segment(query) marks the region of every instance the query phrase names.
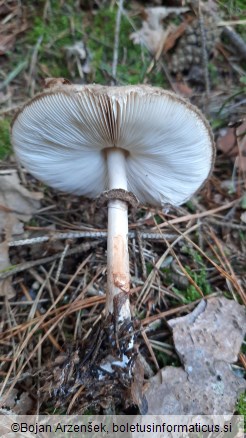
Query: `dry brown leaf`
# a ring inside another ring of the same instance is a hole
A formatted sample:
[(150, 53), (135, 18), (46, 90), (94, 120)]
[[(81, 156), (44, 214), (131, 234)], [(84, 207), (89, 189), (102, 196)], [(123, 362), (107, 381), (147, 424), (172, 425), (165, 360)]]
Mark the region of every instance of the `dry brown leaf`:
[(187, 316), (168, 321), (173, 331), (174, 343), (181, 360), (184, 364), (184, 368), (165, 367), (155, 377), (150, 379), (145, 394), (148, 404), (148, 414), (174, 415), (225, 414), (233, 414), (238, 394), (246, 389), (246, 382), (232, 371), (231, 365), (237, 358), (246, 329), (245, 308), (234, 301), (223, 298), (213, 298), (207, 302), (201, 302), (193, 312)]
[(235, 156), (237, 153), (236, 139), (235, 130), (234, 128), (225, 128), (220, 131), (220, 136), (218, 137), (217, 144), (218, 149), (220, 150), (225, 154), (231, 156)]
[(233, 128), (228, 128), (221, 130), (221, 133), (217, 141), (217, 145), (218, 149), (222, 151), (227, 155), (234, 158), (235, 156), (235, 167), (241, 169), (241, 171), (246, 172), (246, 134), (245, 136), (246, 128), (246, 119), (237, 129)]
[(51, 88), (58, 87), (58, 88), (62, 86), (63, 85), (71, 85), (71, 83), (70, 81), (66, 79), (61, 77), (57, 78), (54, 78), (48, 77), (44, 79), (44, 88)]
[[(9, 248), (8, 246), (8, 242), (13, 234), (21, 234), (23, 231), (23, 225), (21, 221), (28, 221), (40, 206), (40, 200), (43, 195), (38, 192), (31, 192), (21, 185), (16, 170), (11, 170), (9, 171), (5, 171), (0, 174), (0, 234), (5, 233), (6, 239), (4, 242), (0, 243), (0, 271), (7, 269), (11, 266), (8, 253)], [(10, 299), (16, 295), (11, 283), (11, 277), (0, 281), (0, 295)]]
[(246, 223), (246, 212), (243, 212), (240, 217), (241, 221), (245, 223)]
[[(13, 298), (15, 296), (15, 292), (12, 286), (12, 278), (9, 277), (3, 280), (0, 280), (0, 297), (6, 297), (9, 299)], [(0, 243), (0, 269), (1, 271), (7, 269), (11, 266), (9, 259), (8, 251), (9, 249), (7, 241), (3, 241), (5, 242)]]
[(15, 43), (16, 39), (19, 34), (24, 32), (27, 28), (27, 24), (25, 22), (24, 24), (20, 26), (16, 26), (16, 24), (8, 26), (9, 27), (6, 26), (0, 34), (0, 55), (4, 55), (7, 52), (11, 50)]
[(142, 24), (142, 28), (138, 31), (131, 34), (130, 37), (134, 44), (143, 44), (154, 56), (162, 52), (163, 46), (167, 38), (170, 33), (174, 28), (173, 26), (166, 29), (164, 29), (162, 21), (171, 13), (180, 14), (188, 11), (190, 8), (182, 7), (175, 8), (169, 7), (153, 7), (144, 9), (144, 20)]
[(134, 369), (134, 377), (131, 386), (131, 394), (133, 403), (137, 405), (142, 415), (145, 415), (147, 412), (147, 403), (145, 398), (142, 393), (144, 377), (144, 369), (139, 358), (137, 358), (135, 362)]
[(175, 82), (175, 88), (179, 94), (185, 97), (191, 97), (193, 93), (193, 91), (187, 84), (180, 82)]
[(240, 171), (246, 172), (246, 118), (244, 121), (236, 130), (237, 139), (238, 143), (238, 147), (240, 152), (237, 158), (235, 163), (236, 167), (240, 168), (242, 170)]
[[(21, 392), (14, 388), (11, 392), (7, 398), (4, 403), (4, 406), (0, 410), (0, 414), (8, 413), (6, 412), (11, 412), (11, 414), (22, 415), (24, 415), (31, 411), (31, 410), (33, 406), (33, 402), (27, 392)], [(1, 399), (0, 397), (0, 401), (1, 403)]]
[(182, 23), (171, 32), (169, 34), (167, 37), (165, 42), (163, 48), (164, 53), (166, 53), (173, 48), (176, 43), (176, 42), (184, 33), (189, 23), (191, 23), (194, 18), (195, 17), (191, 17)]
[(12, 234), (20, 234), (23, 230), (23, 224), (19, 221), (28, 221), (32, 216), (40, 207), (40, 201), (43, 196), (41, 192), (31, 192), (21, 185), (16, 170), (10, 170), (0, 174), (0, 233), (2, 233), (9, 222), (13, 223)]
[(0, 55), (2, 55), (4, 54), (11, 49), (14, 44), (15, 40), (15, 35), (11, 34), (12, 35), (0, 35)]

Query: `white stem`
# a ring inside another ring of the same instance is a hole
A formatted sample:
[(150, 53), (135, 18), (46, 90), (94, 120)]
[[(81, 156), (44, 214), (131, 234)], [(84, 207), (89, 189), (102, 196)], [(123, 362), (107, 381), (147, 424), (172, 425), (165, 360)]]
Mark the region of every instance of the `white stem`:
[[(128, 295), (130, 288), (129, 260), (128, 247), (128, 206), (127, 202), (115, 199), (108, 202), (108, 231), (107, 254), (108, 288), (106, 308), (106, 313), (114, 313), (114, 300), (116, 300), (116, 306), (120, 314), (115, 316), (119, 322), (131, 317), (129, 299)], [(107, 161), (109, 181), (109, 190), (116, 189), (122, 189), (127, 190), (127, 182), (125, 164), (125, 153), (120, 149), (108, 149), (107, 156)], [(124, 297), (122, 307), (120, 297)], [(119, 298), (119, 303), (117, 303), (117, 296), (120, 294)], [(122, 295), (122, 291), (127, 294)]]

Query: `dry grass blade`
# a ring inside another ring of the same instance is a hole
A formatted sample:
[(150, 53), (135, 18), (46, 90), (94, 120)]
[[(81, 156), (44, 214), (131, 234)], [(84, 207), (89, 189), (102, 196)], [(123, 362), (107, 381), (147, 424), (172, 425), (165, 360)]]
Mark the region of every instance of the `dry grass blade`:
[(241, 353), (239, 355), (239, 359), (241, 362), (245, 370), (246, 370), (246, 358), (245, 354)]
[[(222, 245), (219, 240), (216, 236), (212, 229), (210, 229), (210, 235), (213, 239), (221, 254), (223, 258), (225, 265), (224, 269), (228, 268), (230, 273), (231, 277), (234, 281), (234, 286), (236, 283), (236, 289), (238, 293), (241, 297), (245, 305), (246, 303), (246, 297), (245, 293), (242, 288), (229, 261), (223, 249)], [(211, 250), (214, 250), (214, 248), (211, 244), (210, 246)]]
[[(29, 334), (24, 341), (19, 347), (11, 365), (8, 371), (5, 381), (4, 381), (0, 391), (0, 396), (2, 396), (4, 390), (8, 382), (8, 380), (21, 352), (24, 350), (33, 335), (39, 328), (44, 321), (50, 313), (52, 309), (54, 309), (61, 299), (65, 294), (72, 283), (81, 270), (92, 256), (88, 256), (79, 266), (75, 273), (71, 278), (64, 289), (51, 306), (46, 314), (45, 314), (39, 319), (37, 323), (31, 330)], [(6, 398), (15, 385), (21, 373), (24, 368), (36, 351), (39, 345), (38, 344), (33, 351), (29, 356), (29, 358), (21, 368), (17, 374), (11, 387), (8, 391), (5, 397)], [(50, 333), (56, 325), (58, 323), (56, 322), (49, 328), (45, 334), (42, 339), (44, 339), (49, 336)], [(62, 319), (63, 315), (58, 318), (58, 321)]]
[(204, 211), (205, 212), (190, 214), (180, 217), (167, 221), (163, 218), (163, 223), (157, 226), (160, 228), (177, 224), (184, 222), (188, 222), (193, 220), (196, 219), (209, 216), (213, 216), (217, 212), (225, 210), (239, 204), (241, 200), (241, 198), (240, 198), (225, 204), (225, 205), (216, 208)]
[(35, 266), (36, 266), (48, 263), (55, 260), (82, 252), (88, 251), (90, 249), (100, 244), (100, 241), (96, 241), (88, 243), (83, 243), (79, 245), (76, 246), (76, 247), (66, 251), (65, 255), (63, 250), (62, 253), (55, 254), (51, 256), (42, 258), (40, 259), (22, 263), (18, 265), (14, 266), (2, 271), (0, 271), (0, 280), (7, 278), (12, 275), (22, 272)]
[[(27, 289), (23, 283), (20, 283), (20, 286), (22, 290), (28, 301), (32, 302), (33, 301), (30, 295), (30, 294)], [(49, 335), (49, 338), (51, 342), (53, 345), (57, 350), (62, 352), (63, 350), (59, 344), (57, 342), (55, 338), (51, 335)], [(41, 316), (40, 312), (36, 309), (34, 311), (36, 316), (38, 317), (42, 317)], [(45, 331), (47, 330), (45, 329), (44, 329)]]
[[(186, 235), (186, 240), (194, 246), (198, 252), (214, 266), (222, 276), (231, 282), (234, 286), (238, 293), (241, 297), (244, 304), (245, 306), (246, 304), (246, 298), (245, 294), (238, 282), (233, 276), (229, 274), (221, 267), (208, 256), (202, 249), (187, 236)], [(171, 221), (169, 223), (174, 230), (181, 235), (183, 234), (178, 230), (179, 229), (172, 224)]]
[[(163, 235), (164, 242), (165, 241), (167, 246), (170, 250), (171, 253), (176, 260), (179, 266), (184, 274), (188, 279), (190, 283), (194, 286), (197, 291), (201, 296), (202, 297), (204, 296), (202, 291), (201, 289), (196, 283), (183, 266), (176, 254), (172, 247), (169, 243), (165, 238)], [(159, 228), (158, 223), (157, 225), (155, 218), (154, 220), (157, 228)]]
[(74, 395), (72, 398), (71, 402), (70, 402), (67, 410), (67, 414), (69, 415), (76, 401), (76, 399), (78, 399), (83, 391), (84, 390), (84, 386), (82, 386), (84, 385), (80, 386), (78, 390)]
[(152, 347), (150, 342), (147, 336), (145, 331), (143, 331), (145, 330), (141, 331), (141, 334), (149, 351), (153, 361), (157, 370), (161, 369), (160, 368), (158, 364), (157, 360)]
[(187, 230), (183, 233), (182, 234), (179, 230), (179, 237), (175, 239), (172, 243), (163, 254), (155, 265), (153, 270), (151, 271), (146, 280), (140, 293), (136, 303), (138, 306), (139, 309), (147, 296), (153, 283), (156, 273), (157, 270), (159, 270), (162, 264), (166, 258), (170, 251), (170, 249), (174, 247), (182, 238), (196, 229), (199, 225), (197, 224)]
[[(49, 316), (51, 317), (55, 315), (54, 317), (46, 322), (39, 323), (40, 319), (44, 316), (37, 317), (32, 320), (22, 324), (16, 326), (3, 332), (0, 337), (0, 344), (4, 344), (5, 341), (9, 339), (19, 335), (19, 333), (33, 326), (33, 324), (39, 324), (40, 329), (44, 329), (47, 327), (59, 317), (60, 317), (60, 314), (64, 314), (68, 315), (86, 308), (92, 307), (98, 304), (105, 304), (105, 296), (90, 297), (77, 302), (67, 304), (60, 307), (49, 312)], [(88, 288), (91, 283), (90, 281)]]
[[(200, 303), (201, 299), (200, 299), (188, 304), (187, 304), (162, 312), (159, 313), (155, 315), (144, 318), (141, 322), (142, 326), (148, 325), (158, 320), (163, 319), (172, 315), (178, 314), (189, 311), (193, 308), (198, 304)], [(204, 300), (208, 300), (217, 295), (218, 294), (212, 294), (203, 298)]]
[[(118, 62), (119, 42), (120, 28), (122, 11), (123, 9), (124, 0), (119, 0), (119, 2), (117, 5), (118, 7), (116, 19), (115, 32), (114, 49), (113, 53), (112, 72), (112, 76), (115, 82), (116, 79), (117, 67)], [(111, 84), (114, 85), (114, 83)]]

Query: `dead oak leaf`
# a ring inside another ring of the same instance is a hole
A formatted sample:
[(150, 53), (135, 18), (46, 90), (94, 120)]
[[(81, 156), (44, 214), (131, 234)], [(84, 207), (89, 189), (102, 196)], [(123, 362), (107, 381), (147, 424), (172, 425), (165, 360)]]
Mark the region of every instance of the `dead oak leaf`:
[(246, 118), (243, 123), (236, 129), (237, 140), (238, 142), (239, 154), (235, 162), (236, 167), (240, 168), (242, 170), (240, 171), (246, 172)]
[(13, 224), (12, 234), (20, 234), (23, 230), (21, 221), (25, 222), (31, 219), (32, 215), (40, 208), (40, 201), (44, 195), (39, 192), (31, 192), (21, 185), (17, 172), (14, 169), (7, 172), (5, 170), (4, 174), (0, 174), (0, 233), (2, 233), (10, 220)]
[[(5, 242), (0, 243), (0, 271), (7, 269), (11, 266), (9, 259), (8, 251), (9, 249), (7, 241), (3, 241)], [(12, 286), (10, 277), (7, 278), (2, 280), (0, 280), (0, 297), (6, 297), (9, 299), (13, 298), (15, 296), (15, 292)]]
[(235, 156), (237, 153), (236, 139), (235, 130), (234, 128), (225, 128), (220, 131), (220, 134), (217, 141), (217, 145), (218, 149), (222, 151), (225, 155), (231, 156)]
[(174, 47), (178, 39), (181, 38), (185, 31), (187, 27), (194, 19), (194, 17), (190, 16), (188, 18), (177, 27), (170, 32), (166, 39), (164, 43), (163, 49), (164, 53), (166, 53)]
[[(6, 414), (11, 411), (11, 414), (22, 415), (26, 415), (33, 407), (33, 402), (31, 398), (27, 392), (25, 392), (19, 391), (15, 388), (14, 387), (8, 396), (4, 401), (4, 404), (2, 405), (0, 410), (0, 414)], [(0, 399), (0, 404), (1, 402), (1, 397)]]
[(217, 141), (217, 145), (218, 149), (222, 151), (226, 155), (230, 157), (235, 158), (235, 167), (241, 169), (241, 171), (246, 172), (246, 120), (244, 120), (242, 124), (237, 128), (232, 127), (226, 128), (221, 130)]
[[(139, 30), (131, 34), (130, 37), (134, 44), (142, 44), (154, 55), (159, 58), (170, 32), (174, 32), (175, 27), (172, 25), (166, 25), (165, 29), (163, 25), (163, 21), (168, 15), (173, 14), (180, 14), (188, 11), (190, 9), (186, 7), (164, 7), (160, 6), (156, 7), (145, 8), (143, 12), (144, 19), (142, 23), (142, 28)], [(169, 45), (173, 43), (170, 42)]]

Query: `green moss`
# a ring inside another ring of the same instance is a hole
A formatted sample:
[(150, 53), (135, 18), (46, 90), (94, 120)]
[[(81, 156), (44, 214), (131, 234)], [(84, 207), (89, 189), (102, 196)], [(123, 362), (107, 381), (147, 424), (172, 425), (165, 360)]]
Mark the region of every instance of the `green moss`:
[(177, 358), (173, 358), (175, 357), (169, 355), (166, 353), (156, 350), (155, 349), (155, 354), (158, 364), (161, 367), (159, 368), (163, 368), (167, 366), (171, 366), (178, 367), (180, 364), (178, 357)]
[(209, 76), (212, 83), (215, 87), (219, 85), (220, 81), (219, 74), (218, 75), (218, 70), (215, 64), (211, 62), (208, 63)]
[[(93, 83), (110, 84), (112, 80), (112, 68), (116, 19), (118, 6), (108, 7), (100, 7), (95, 14), (91, 14), (82, 7), (75, 5), (74, 1), (70, 0), (63, 2), (59, 0), (53, 0), (49, 2), (50, 7), (46, 11), (44, 20), (44, 10), (46, 2), (40, 0), (28, 9), (32, 25), (17, 42), (14, 52), (9, 55), (10, 70), (23, 58), (23, 45), (26, 49), (26, 58), (28, 66), (36, 49), (37, 54), (36, 73), (36, 83), (45, 76), (56, 77), (64, 77), (73, 80), (79, 73), (70, 71), (66, 61), (66, 54), (65, 47), (72, 45), (77, 41), (83, 40), (88, 50), (92, 72), (87, 76), (87, 81)], [(119, 38), (117, 74), (116, 80), (120, 84), (134, 84), (146, 82), (163, 87), (167, 85), (163, 71), (156, 65), (147, 73), (152, 59), (147, 50), (139, 45), (134, 45), (129, 36), (134, 32), (133, 26), (126, 15), (122, 14)], [(140, 18), (134, 18), (134, 27), (140, 28), (142, 24)]]
[[(201, 290), (205, 296), (211, 294), (211, 286), (207, 278), (207, 269), (200, 254), (194, 250), (189, 248), (189, 254), (192, 258), (193, 269), (192, 267), (186, 265), (185, 268), (187, 272)], [(202, 297), (193, 284), (190, 284), (184, 292), (173, 286), (173, 290), (180, 298), (181, 296), (183, 303), (188, 304)]]
[[(98, 83), (109, 83), (111, 78), (114, 45), (115, 25), (116, 21), (117, 7), (111, 8), (101, 8), (95, 15), (91, 24), (84, 30), (89, 36), (87, 42), (92, 58), (91, 62), (94, 70), (94, 74), (92, 81)], [(131, 33), (134, 31), (132, 26), (124, 13), (121, 18), (121, 23), (119, 39), (118, 65), (117, 68), (117, 81), (121, 84), (135, 84), (142, 83), (146, 76), (146, 72), (152, 59), (146, 50), (139, 45), (134, 45), (130, 38)], [(154, 85), (165, 86), (165, 79), (163, 73), (154, 67), (151, 72), (147, 77), (148, 82)], [(138, 29), (141, 25), (141, 23), (134, 23)]]
[(192, 201), (193, 200), (188, 200), (190, 201), (187, 201), (185, 205), (186, 205), (186, 206), (189, 210), (191, 213), (195, 213), (196, 212), (196, 208)]
[(236, 406), (236, 414), (243, 415), (246, 419), (246, 397), (245, 393), (242, 393), (240, 396)]
[(5, 119), (1, 119), (0, 117), (0, 159), (3, 159), (7, 157), (11, 152), (10, 132), (10, 120), (6, 118)]
[[(83, 12), (75, 7), (72, 1), (63, 2), (55, 1), (50, 1), (50, 8), (47, 14), (47, 19), (43, 20), (43, 9), (44, 3), (40, 2), (39, 6), (43, 6), (42, 7), (37, 15), (37, 10), (33, 11), (36, 15), (33, 19), (33, 24), (29, 31), (26, 32), (21, 42), (22, 45), (29, 46), (29, 56), (31, 57), (35, 46), (39, 43), (38, 52), (38, 61), (37, 66), (42, 68), (43, 64), (49, 76), (56, 77), (67, 77), (71, 79), (74, 76), (69, 72), (66, 61), (64, 63), (65, 55), (66, 57), (64, 47), (71, 45), (76, 41), (81, 40), (82, 36), (82, 28)], [(45, 74), (39, 70), (40, 76), (45, 76)], [(18, 43), (17, 45), (16, 51), (18, 51)], [(72, 21), (74, 32), (72, 29)]]
[(228, 18), (232, 18), (236, 16), (242, 17), (244, 16), (245, 6), (245, 0), (220, 0), (219, 4), (224, 9), (228, 16)]

